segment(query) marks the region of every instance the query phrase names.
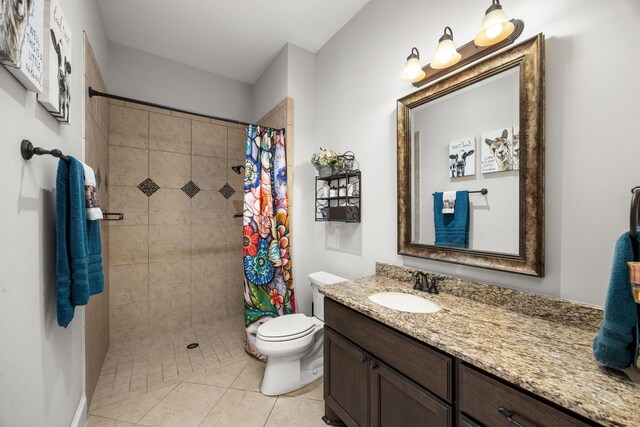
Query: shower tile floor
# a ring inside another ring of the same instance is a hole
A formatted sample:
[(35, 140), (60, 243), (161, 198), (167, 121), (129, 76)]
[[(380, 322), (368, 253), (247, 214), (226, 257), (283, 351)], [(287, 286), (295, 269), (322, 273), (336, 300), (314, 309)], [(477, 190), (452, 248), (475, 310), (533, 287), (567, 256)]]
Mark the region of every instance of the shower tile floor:
[[(321, 419), (324, 411), (322, 379), (295, 392), (275, 397), (264, 396), (259, 391), (265, 364), (247, 355), (242, 348), (243, 321), (241, 317), (208, 326), (197, 327), (177, 332), (170, 336), (110, 345), (89, 411), (88, 427), (174, 426), (178, 427), (217, 426), (247, 427), (254, 426), (325, 426)], [(200, 344), (194, 349), (186, 349), (187, 344), (195, 342)]]

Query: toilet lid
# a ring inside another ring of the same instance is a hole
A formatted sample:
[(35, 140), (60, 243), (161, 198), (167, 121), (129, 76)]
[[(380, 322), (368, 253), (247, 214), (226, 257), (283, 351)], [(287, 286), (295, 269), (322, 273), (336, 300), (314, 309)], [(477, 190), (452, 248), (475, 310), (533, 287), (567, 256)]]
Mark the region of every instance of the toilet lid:
[(314, 323), (310, 318), (303, 314), (294, 314), (279, 316), (259, 326), (257, 333), (260, 338), (269, 341), (279, 341), (296, 339), (307, 335), (313, 331), (314, 327)]

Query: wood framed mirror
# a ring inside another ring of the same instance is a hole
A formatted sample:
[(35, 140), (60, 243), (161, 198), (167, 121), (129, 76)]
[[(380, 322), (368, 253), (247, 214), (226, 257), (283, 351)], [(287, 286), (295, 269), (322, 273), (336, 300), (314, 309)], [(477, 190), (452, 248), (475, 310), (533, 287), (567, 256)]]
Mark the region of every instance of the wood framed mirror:
[[(402, 98), (397, 101), (398, 254), (541, 277), (544, 270), (544, 37), (540, 34), (534, 37)], [(443, 198), (447, 202), (454, 193), (457, 198), (453, 213), (443, 213)], [(447, 233), (462, 234), (449, 238)]]

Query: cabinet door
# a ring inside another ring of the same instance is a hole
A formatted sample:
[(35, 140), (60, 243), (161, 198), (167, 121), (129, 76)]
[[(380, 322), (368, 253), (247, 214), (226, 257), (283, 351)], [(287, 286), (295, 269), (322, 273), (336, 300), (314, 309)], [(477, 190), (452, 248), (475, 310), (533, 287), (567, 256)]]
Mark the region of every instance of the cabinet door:
[(452, 423), (452, 416), (451, 407), (402, 375), (380, 362), (372, 361), (369, 365), (370, 370), (371, 408), (371, 427), (395, 427), (399, 426), (408, 427), (416, 426), (425, 427), (449, 427)]
[(368, 363), (369, 357), (363, 350), (341, 337), (330, 329), (325, 327), (324, 336), (324, 396), (326, 404), (334, 411), (348, 427), (365, 427), (369, 426), (368, 417)]

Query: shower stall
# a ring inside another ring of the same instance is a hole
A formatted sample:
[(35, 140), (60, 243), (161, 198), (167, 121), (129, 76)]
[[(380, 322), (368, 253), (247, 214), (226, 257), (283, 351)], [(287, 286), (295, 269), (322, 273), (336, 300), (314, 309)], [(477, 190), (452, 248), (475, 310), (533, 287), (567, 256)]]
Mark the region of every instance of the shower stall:
[[(122, 393), (155, 389), (167, 382), (228, 362), (247, 358), (242, 341), (244, 326), (243, 318), (242, 211), (246, 127), (244, 123), (227, 121), (94, 91), (90, 100), (105, 105), (108, 117), (107, 170), (102, 169), (106, 202), (111, 212), (123, 212), (124, 220), (111, 222), (103, 233), (108, 236), (108, 322), (100, 327), (107, 328), (108, 351), (101, 367), (93, 398), (99, 400)], [(290, 100), (285, 100), (263, 118), (263, 125), (292, 130)]]

